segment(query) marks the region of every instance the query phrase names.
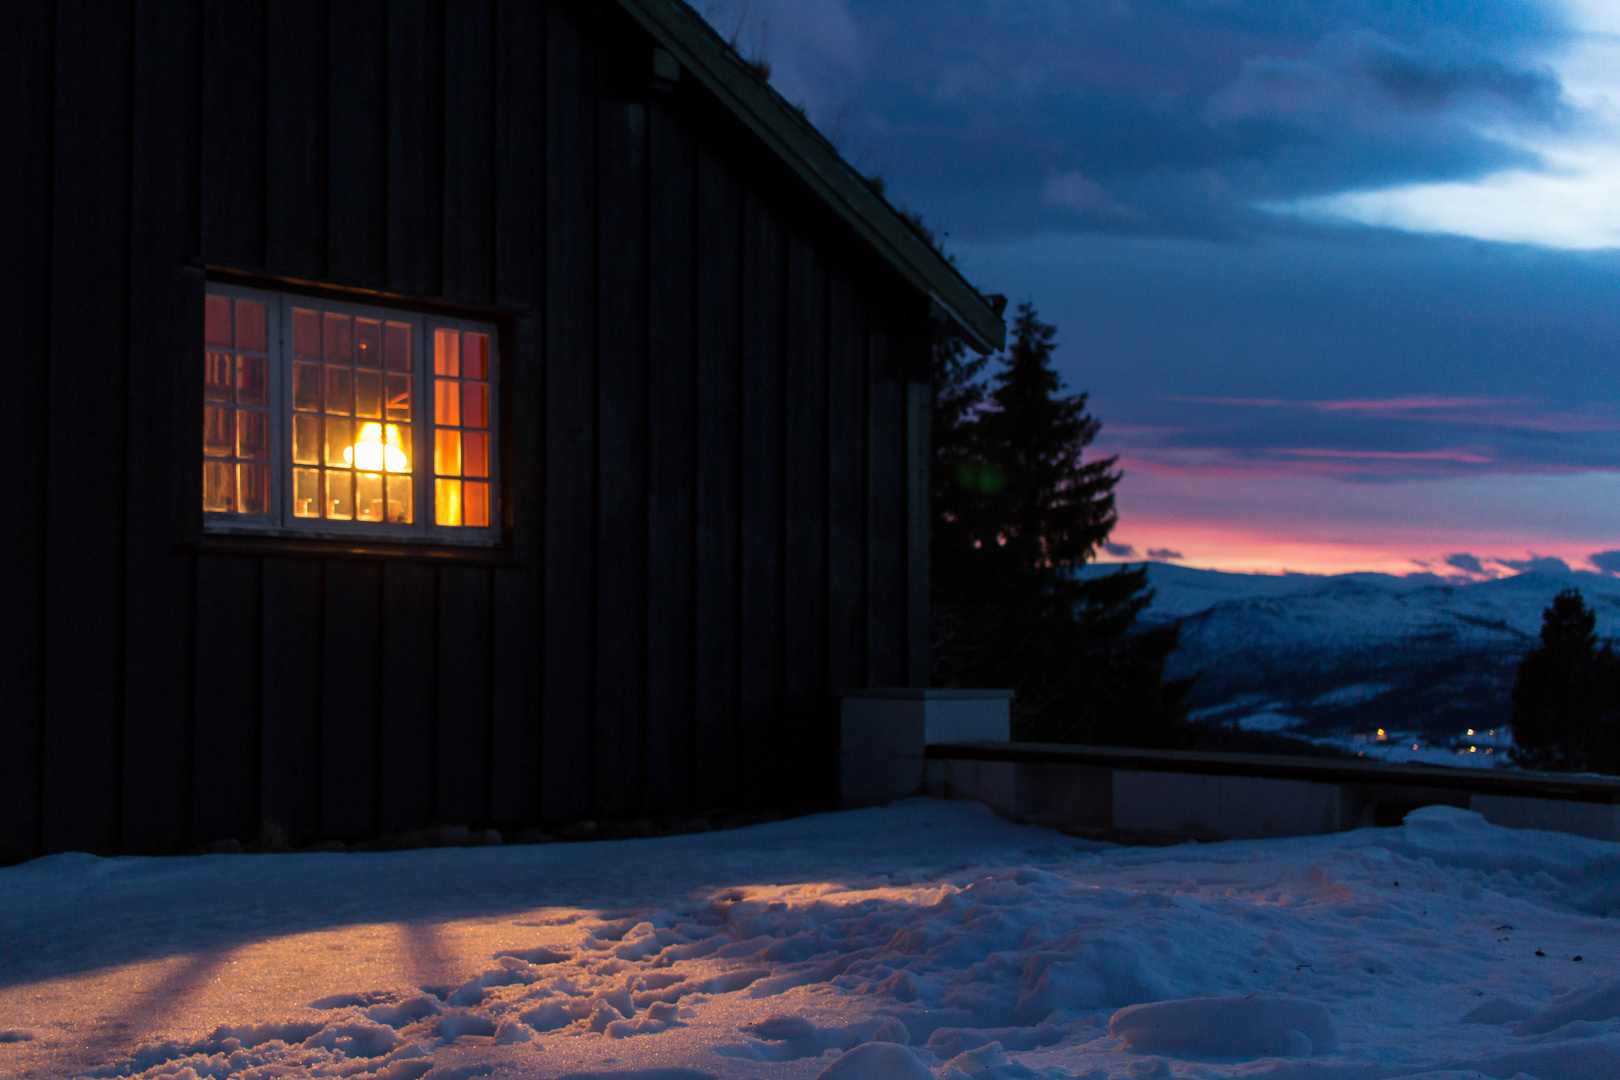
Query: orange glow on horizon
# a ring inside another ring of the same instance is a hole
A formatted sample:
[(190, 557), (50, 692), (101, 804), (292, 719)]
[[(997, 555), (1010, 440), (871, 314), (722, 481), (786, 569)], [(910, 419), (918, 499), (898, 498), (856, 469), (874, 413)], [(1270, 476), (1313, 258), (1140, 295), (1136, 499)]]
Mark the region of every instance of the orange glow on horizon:
[[(1153, 558), (1148, 551), (1175, 551), (1178, 557), (1156, 559), (1192, 568), (1230, 572), (1276, 574), (1288, 573), (1337, 574), (1356, 572), (1376, 572), (1401, 575), (1431, 571), (1443, 574), (1460, 573), (1442, 562), (1449, 552), (1469, 551), (1488, 557), (1516, 559), (1551, 556), (1563, 559), (1573, 569), (1588, 569), (1587, 556), (1599, 548), (1594, 542), (1472, 534), (1448, 536), (1389, 528), (1387, 536), (1336, 539), (1284, 534), (1258, 525), (1217, 522), (1180, 521), (1133, 515), (1123, 518), (1112, 539), (1135, 547), (1136, 554), (1123, 558), (1103, 552), (1098, 563), (1136, 563)], [(1504, 576), (1514, 571), (1498, 568), (1496, 572)]]

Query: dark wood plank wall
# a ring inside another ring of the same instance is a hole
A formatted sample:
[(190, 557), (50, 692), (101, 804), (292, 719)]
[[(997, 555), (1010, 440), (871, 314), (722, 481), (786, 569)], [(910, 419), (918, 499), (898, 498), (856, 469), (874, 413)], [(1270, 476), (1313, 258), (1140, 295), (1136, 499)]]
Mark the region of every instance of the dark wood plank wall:
[[(66, 1), (0, 5), (0, 28), (13, 51), (0, 90), (13, 166), (0, 173), (1, 294), (12, 318), (0, 380), (24, 452), (0, 542), (13, 581), (0, 594), (5, 696), (0, 705), (0, 863), (54, 850), (161, 852), (276, 825), (295, 840), (389, 832), (439, 823), (512, 824), (824, 799), (835, 748), (832, 690), (926, 679), (926, 303), (898, 285), (689, 78), (670, 93), (648, 87), (651, 42), (607, 5), (535, 0), (148, 0), (91, 9)], [(506, 549), (483, 561), (222, 550), (202, 540), (196, 496), (203, 262), (501, 310)]]
[(8, 402), (13, 453), (9, 507), (0, 522), (0, 556), (9, 578), (0, 592), (0, 759), (0, 864), (28, 858), (41, 851), (43, 606), (44, 602), (47, 404), (51, 334), (50, 282), (54, 111), (55, 31), (52, 8), (44, 4), (0, 4), (0, 37), (16, 52), (0, 69), (0, 124), (4, 124), (9, 166), (0, 170), (0, 244), (8, 254), (0, 263), (0, 298), (10, 330), (0, 348), (0, 399)]

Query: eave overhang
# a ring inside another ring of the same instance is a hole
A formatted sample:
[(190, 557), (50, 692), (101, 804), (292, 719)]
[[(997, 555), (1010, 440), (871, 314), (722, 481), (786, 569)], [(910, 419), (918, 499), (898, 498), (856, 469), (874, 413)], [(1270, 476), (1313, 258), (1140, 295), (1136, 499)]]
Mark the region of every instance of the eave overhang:
[(911, 286), (929, 298), (935, 312), (949, 322), (970, 346), (981, 352), (998, 351), (1005, 343), (1005, 322), (991, 305), (934, 247), (921, 238), (798, 111), (752, 72), (708, 24), (682, 0), (616, 0), (681, 65), (683, 75), (690, 73), (795, 173)]

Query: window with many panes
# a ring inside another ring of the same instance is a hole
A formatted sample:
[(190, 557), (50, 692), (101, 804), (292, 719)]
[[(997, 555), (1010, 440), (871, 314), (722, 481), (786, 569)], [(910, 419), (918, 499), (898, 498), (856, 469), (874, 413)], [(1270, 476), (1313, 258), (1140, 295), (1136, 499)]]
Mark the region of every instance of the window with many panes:
[(488, 324), (438, 318), (396, 310), (211, 283), (206, 296), (202, 504), (209, 531), (277, 532), (489, 543), (498, 537), (496, 410), (496, 334)]

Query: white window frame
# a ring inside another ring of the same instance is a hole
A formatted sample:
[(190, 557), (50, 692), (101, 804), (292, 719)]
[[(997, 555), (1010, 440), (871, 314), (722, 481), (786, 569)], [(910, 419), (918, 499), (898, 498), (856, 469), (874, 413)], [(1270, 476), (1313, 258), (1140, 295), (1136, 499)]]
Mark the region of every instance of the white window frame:
[[(202, 511), (204, 533), (354, 541), (360, 540), (490, 547), (502, 543), (500, 371), (498, 327), (488, 322), (444, 317), (404, 308), (378, 306), (316, 295), (289, 293), (211, 281), (206, 286), (207, 294), (260, 302), (267, 306), (271, 484), (270, 513), (263, 515)], [(293, 516), (293, 469), (291, 440), (292, 310), (295, 305), (413, 326), (411, 443), (413, 516), (412, 523), (353, 521)], [(489, 526), (439, 526), (436, 521), (434, 451), (435, 351), (437, 329), (471, 331), (488, 335), (489, 432)]]

